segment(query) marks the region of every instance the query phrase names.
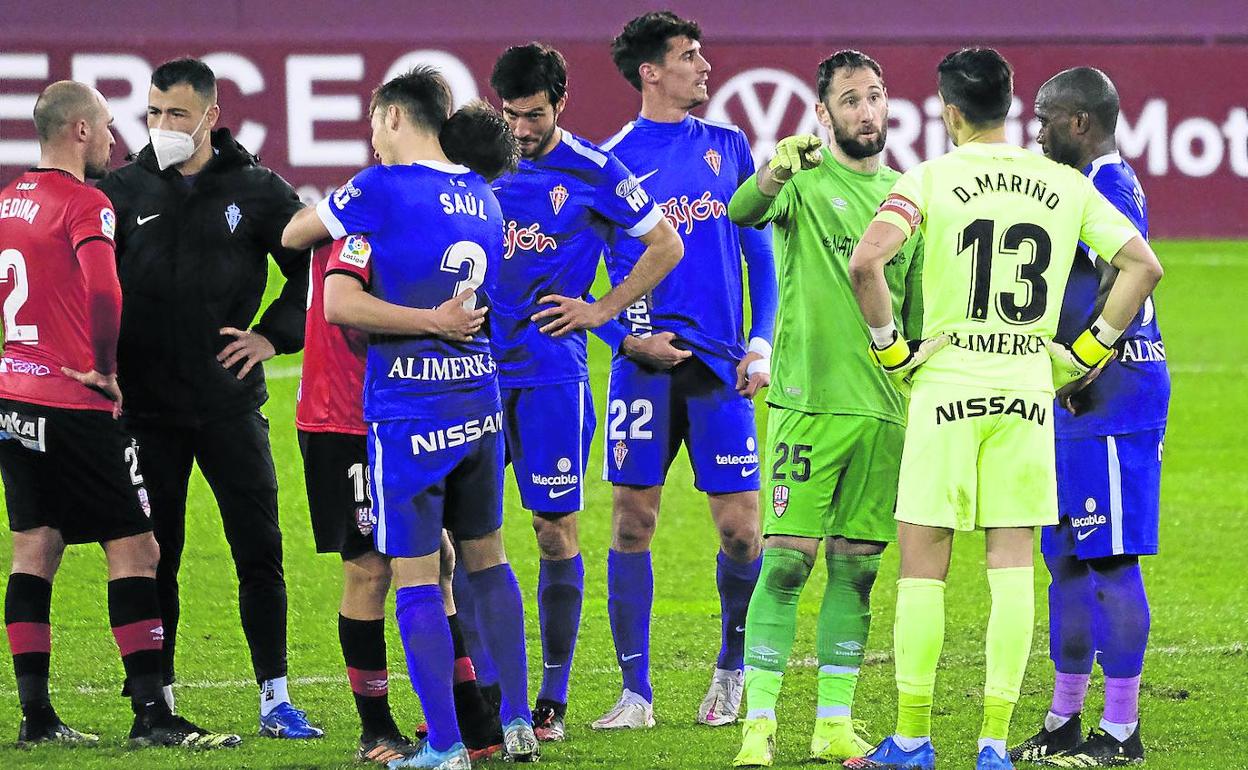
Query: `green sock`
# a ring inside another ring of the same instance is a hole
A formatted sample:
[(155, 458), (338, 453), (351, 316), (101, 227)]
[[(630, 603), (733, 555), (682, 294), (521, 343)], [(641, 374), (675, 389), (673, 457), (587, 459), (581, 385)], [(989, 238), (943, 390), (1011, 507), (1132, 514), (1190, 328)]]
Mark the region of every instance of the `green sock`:
[(992, 599), (986, 635), (986, 667), (984, 717), (980, 738), (1005, 740), (1014, 705), (1018, 700), (1032, 641), (1034, 622), (1034, 568), (1029, 566), (986, 570)]
[(745, 637), (745, 675), (744, 691), (748, 707), (747, 718), (774, 717), (782, 678), (794, 642), (798, 599), (814, 562), (800, 551), (783, 548), (769, 548), (764, 550), (759, 578), (748, 608)]
[(898, 582), (894, 638), (895, 672), (899, 694), (898, 705), (897, 735), (910, 738), (931, 736), (931, 713), (936, 671), (944, 636), (944, 581), (919, 578), (901, 578)]
[(827, 554), (826, 559), (828, 571), (828, 580), (819, 615), (816, 647), (819, 666), (817, 717), (850, 717), (855, 689), (864, 654), (870, 623), (870, 595), (879, 567), (880, 555), (855, 555)]

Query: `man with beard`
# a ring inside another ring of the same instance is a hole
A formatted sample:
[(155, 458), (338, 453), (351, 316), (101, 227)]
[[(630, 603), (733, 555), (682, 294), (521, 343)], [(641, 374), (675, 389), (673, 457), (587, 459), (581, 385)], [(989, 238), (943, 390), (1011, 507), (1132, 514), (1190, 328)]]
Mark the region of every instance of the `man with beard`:
[[(856, 306), (847, 271), (848, 256), (900, 173), (880, 163), (887, 127), (887, 94), (880, 67), (869, 55), (844, 49), (821, 61), (817, 73), (817, 118), (835, 140), (825, 148), (815, 135), (793, 136), (781, 141), (771, 162), (739, 187), (730, 204), (729, 216), (740, 225), (775, 226), (780, 299), (776, 324), (774, 381), (770, 392), (764, 487), (773, 515), (765, 516), (763, 564), (746, 620), (745, 691), (748, 709), (737, 766), (771, 766), (777, 727), (775, 707), (795, 633), (797, 604), (823, 539), (828, 578), (818, 622), (818, 706), (809, 756), (819, 761), (838, 761), (870, 749), (854, 732), (850, 710), (869, 628), (871, 591), (886, 544), (897, 540), (893, 516), (905, 421), (905, 399), (862, 351), (871, 338)], [(920, 326), (921, 296), (910, 289), (922, 263), (920, 239), (913, 239), (885, 269), (898, 326), (914, 330)]]
[[(683, 239), (686, 254), (669, 275), (625, 312), (625, 323), (633, 339), (613, 361), (610, 375), (605, 475), (613, 487), (613, 535), (608, 561), (608, 612), (625, 687), (618, 704), (593, 725), (597, 729), (650, 727), (654, 724), (649, 666), (649, 632), (654, 580), (650, 553), (666, 474), (682, 442), (687, 446), (696, 488), (706, 494), (719, 537), (716, 576), (721, 608), (721, 645), (711, 684), (698, 712), (698, 722), (718, 727), (736, 721), (741, 698), (745, 614), (758, 576), (761, 546), (758, 519), (758, 460), (752, 396), (769, 382), (769, 362), (776, 293), (773, 257), (767, 234), (731, 223), (726, 203), (755, 168), (747, 139), (738, 127), (694, 118), (689, 112), (707, 102), (710, 65), (701, 53), (699, 25), (668, 12), (654, 12), (632, 19), (612, 44), (612, 57), (622, 75), (642, 96), (641, 114), (603, 146), (634, 172)], [(643, 243), (621, 239), (607, 261), (613, 284), (619, 284), (640, 260)], [(748, 349), (744, 333), (742, 257), (747, 264), (752, 315)]]

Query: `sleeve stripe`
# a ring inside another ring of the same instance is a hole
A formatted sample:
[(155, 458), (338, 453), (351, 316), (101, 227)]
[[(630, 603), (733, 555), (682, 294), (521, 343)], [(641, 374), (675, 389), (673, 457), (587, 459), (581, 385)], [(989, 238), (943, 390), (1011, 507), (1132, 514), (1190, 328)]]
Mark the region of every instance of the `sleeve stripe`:
[(317, 203), (316, 210), (319, 218), (329, 232), (332, 238), (339, 239), (346, 237), (347, 233), (344, 227), (330, 208), (330, 202), (328, 196)]
[(589, 147), (580, 141), (565, 129), (562, 132), (562, 142), (579, 155), (588, 159), (600, 168), (605, 167), (607, 160), (607, 156)]
[(349, 276), (360, 282), (365, 288), (369, 288), (369, 282), (364, 279), (360, 274), (343, 268), (330, 268), (325, 271), (324, 275), (326, 276), (338, 274)]
[(101, 234), (93, 234), (83, 238), (74, 245), (75, 252), (88, 242), (94, 240), (99, 240), (104, 242), (111, 246), (115, 246), (114, 240), (108, 238)]
[(625, 231), (627, 235), (637, 238), (645, 235), (654, 229), (663, 218), (662, 210), (656, 205), (652, 204), (651, 211), (638, 223)]

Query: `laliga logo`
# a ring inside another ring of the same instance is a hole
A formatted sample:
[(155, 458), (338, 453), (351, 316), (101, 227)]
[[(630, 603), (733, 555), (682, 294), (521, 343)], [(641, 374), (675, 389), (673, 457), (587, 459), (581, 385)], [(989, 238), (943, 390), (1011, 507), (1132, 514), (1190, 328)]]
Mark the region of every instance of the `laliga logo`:
[(549, 249), (553, 250), (557, 249), (557, 242), (553, 237), (540, 233), (540, 223), (534, 223), (525, 227), (521, 227), (513, 220), (509, 220), (504, 235), (504, 259), (510, 259), (517, 250), (541, 252)]
[[(745, 122), (753, 136), (752, 153), (757, 163), (770, 156), (779, 138), (792, 133), (823, 134), (813, 110), (817, 97), (808, 85), (787, 71), (773, 68), (754, 68), (738, 73), (725, 82), (716, 92), (708, 105), (707, 118), (720, 122), (741, 123), (733, 119), (732, 113), (744, 113)], [(795, 122), (794, 130), (784, 130)]]

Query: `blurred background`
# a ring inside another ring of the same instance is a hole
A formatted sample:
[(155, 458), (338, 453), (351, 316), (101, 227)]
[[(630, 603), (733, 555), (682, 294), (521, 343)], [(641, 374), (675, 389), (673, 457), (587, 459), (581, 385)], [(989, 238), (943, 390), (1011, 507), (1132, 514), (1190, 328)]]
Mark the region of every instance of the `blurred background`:
[[(493, 96), (486, 82), (495, 57), (508, 45), (537, 38), (558, 46), (569, 60), (571, 103), (562, 124), (595, 142), (609, 137), (634, 116), (640, 100), (610, 62), (609, 42), (626, 20), (659, 5), (628, 0), (583, 0), (573, 3), (457, 2), (233, 0), (206, 2), (2, 0), (0, 15), (0, 184), (39, 157), (30, 116), (36, 94), (49, 81), (68, 77), (95, 85), (111, 100), (119, 143), (114, 165), (147, 143), (145, 111), (151, 68), (181, 54), (205, 58), (219, 76), (222, 120), (243, 144), (313, 201), (371, 161), (366, 110), (372, 87), (418, 62), (438, 65), (453, 84), (457, 101)], [(741, 125), (762, 158), (779, 138), (799, 130), (813, 131), (814, 73), (818, 60), (840, 47), (860, 47), (882, 63), (891, 99), (888, 162), (903, 169), (943, 151), (946, 141), (936, 97), (934, 67), (948, 50), (965, 44), (1000, 47), (1016, 69), (1016, 100), (1009, 125), (1013, 139), (1034, 144), (1032, 100), (1039, 85), (1057, 71), (1073, 65), (1096, 65), (1114, 78), (1122, 97), (1119, 146), (1139, 174), (1150, 201), (1154, 238), (1248, 237), (1242, 196), (1248, 172), (1248, 18), (1241, 0), (1176, 3), (1160, 0), (1054, 0), (1047, 3), (957, 2), (824, 3), (820, 2), (670, 2), (671, 9), (702, 23), (704, 52), (712, 65), (711, 100), (702, 114)]]

